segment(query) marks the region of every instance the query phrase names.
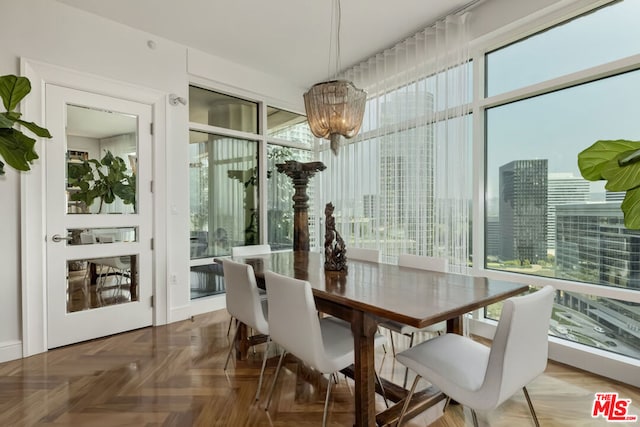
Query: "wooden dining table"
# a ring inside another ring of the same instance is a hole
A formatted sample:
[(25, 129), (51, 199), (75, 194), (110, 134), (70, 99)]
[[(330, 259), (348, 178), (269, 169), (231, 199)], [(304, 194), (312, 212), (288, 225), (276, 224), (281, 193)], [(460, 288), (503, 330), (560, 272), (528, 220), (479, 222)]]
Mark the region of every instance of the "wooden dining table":
[[(382, 412), (376, 414), (375, 403), (376, 384), (374, 378), (374, 337), (380, 320), (392, 320), (420, 328), (446, 320), (448, 332), (462, 333), (461, 315), (527, 291), (529, 286), (467, 275), (428, 271), (388, 264), (353, 260), (348, 260), (348, 270), (343, 272), (325, 271), (323, 255), (319, 253), (301, 251), (293, 252), (289, 251), (234, 258), (234, 260), (252, 265), (259, 286), (264, 287), (264, 271), (270, 271), (310, 282), (318, 311), (338, 317), (350, 323), (354, 338), (355, 358), (353, 366), (344, 371), (354, 379), (355, 426), (393, 425), (397, 420), (408, 390), (383, 379), (386, 397), (396, 403)], [(406, 417), (411, 418), (441, 401), (445, 396), (431, 385), (413, 396)], [(239, 324), (240, 329), (236, 343), (237, 357), (245, 358), (251, 345), (255, 343), (247, 335), (246, 328)]]

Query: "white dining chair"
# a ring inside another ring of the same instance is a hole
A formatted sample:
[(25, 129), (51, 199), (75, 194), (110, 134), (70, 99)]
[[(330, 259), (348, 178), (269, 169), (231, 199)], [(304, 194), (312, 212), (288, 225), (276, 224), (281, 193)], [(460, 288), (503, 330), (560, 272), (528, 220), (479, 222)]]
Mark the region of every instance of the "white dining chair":
[[(87, 261), (87, 267), (84, 280), (88, 288), (88, 284), (90, 275), (90, 264), (96, 265), (97, 272), (96, 285), (96, 294), (99, 300), (102, 300), (102, 294), (106, 283), (106, 279), (111, 275), (116, 277), (116, 285), (113, 297), (122, 295), (122, 279), (126, 277), (130, 279), (131, 273), (131, 262), (129, 256), (117, 256), (113, 257), (92, 259)], [(93, 233), (86, 231), (80, 234), (80, 240), (82, 244), (95, 244), (99, 243), (97, 236)], [(100, 243), (113, 243), (113, 235), (105, 235), (100, 237)]]
[(423, 377), (450, 398), (471, 409), (474, 426), (478, 426), (476, 410), (486, 411), (496, 408), (521, 388), (524, 392), (535, 426), (540, 426), (526, 386), (546, 369), (548, 353), (548, 333), (555, 290), (550, 286), (546, 286), (540, 290), (524, 296), (510, 298), (504, 302), (501, 315), (491, 347), (478, 343), (470, 338), (455, 334), (446, 334), (424, 342), (397, 354), (396, 359), (417, 374), (403, 408), (398, 424), (400, 426), (412, 395), (419, 379)]
[[(261, 245), (256, 245), (236, 246), (231, 248), (233, 257), (243, 257), (271, 253), (271, 248), (269, 244), (263, 244)], [(229, 335), (232, 324), (234, 320), (233, 316), (231, 316), (228, 326), (227, 336)], [(266, 293), (261, 289), (259, 289), (259, 293), (263, 296), (261, 297), (266, 300)]]
[[(268, 317), (272, 341), (283, 347), (264, 410), (268, 410), (285, 354), (290, 353), (314, 369), (323, 374), (331, 374), (328, 381), (323, 416), (323, 426), (326, 425), (332, 378), (336, 373), (354, 363), (354, 342), (350, 324), (334, 317), (326, 317), (320, 318), (317, 313), (310, 282), (289, 277), (268, 271), (264, 273), (270, 310)], [(374, 346), (382, 345), (386, 339), (382, 334), (376, 334), (374, 338)], [(380, 378), (375, 374), (376, 380), (381, 389), (386, 403), (386, 399)]]
[[(226, 300), (227, 310), (239, 321), (260, 334), (269, 336), (269, 325), (267, 320), (268, 304), (259, 294), (254, 272), (250, 265), (236, 262), (230, 259), (223, 259), (223, 270), (226, 286)], [(262, 366), (255, 398), (259, 399), (270, 341), (268, 336), (266, 348), (264, 352)], [(231, 342), (224, 367), (226, 372), (232, 351), (234, 347), (238, 332), (238, 327)]]
[(93, 259), (92, 262), (101, 268), (96, 281), (96, 292), (100, 295), (104, 290), (106, 283), (106, 279), (110, 276), (114, 276), (116, 280), (115, 289), (113, 297), (122, 295), (123, 278), (128, 279), (130, 283), (132, 273), (131, 270), (131, 256), (113, 256), (113, 257)]
[(348, 247), (346, 251), (347, 261), (350, 259), (366, 261), (380, 263), (380, 254), (379, 250), (375, 249), (362, 248)]
[[(413, 346), (415, 334), (421, 332), (427, 332), (440, 334), (446, 330), (446, 321), (439, 322), (435, 324), (427, 326), (423, 328), (418, 328), (395, 321), (389, 320), (380, 322), (380, 326), (389, 329), (391, 333), (390, 337), (392, 349), (392, 353), (396, 356), (395, 346), (393, 336), (393, 332), (410, 337), (409, 347)], [(424, 270), (429, 270), (439, 272), (446, 272), (448, 268), (448, 260), (445, 258), (440, 258), (414, 255), (412, 254), (400, 254), (398, 258), (398, 266), (403, 267), (414, 268)]]

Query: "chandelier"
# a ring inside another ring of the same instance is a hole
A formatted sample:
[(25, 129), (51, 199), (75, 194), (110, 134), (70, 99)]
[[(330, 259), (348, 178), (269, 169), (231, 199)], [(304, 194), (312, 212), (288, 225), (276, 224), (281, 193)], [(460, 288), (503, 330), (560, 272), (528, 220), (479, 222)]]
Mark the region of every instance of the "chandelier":
[[(315, 84), (303, 95), (308, 122), (312, 132), (316, 137), (330, 140), (331, 151), (336, 155), (339, 148), (340, 136), (351, 138), (357, 134), (362, 124), (366, 99), (366, 91), (357, 88), (351, 81), (335, 79)], [(334, 0), (332, 7), (332, 31), (334, 15), (337, 21), (336, 36), (331, 38), (336, 42), (335, 76), (337, 77), (340, 59), (340, 25), (341, 13), (340, 0)]]

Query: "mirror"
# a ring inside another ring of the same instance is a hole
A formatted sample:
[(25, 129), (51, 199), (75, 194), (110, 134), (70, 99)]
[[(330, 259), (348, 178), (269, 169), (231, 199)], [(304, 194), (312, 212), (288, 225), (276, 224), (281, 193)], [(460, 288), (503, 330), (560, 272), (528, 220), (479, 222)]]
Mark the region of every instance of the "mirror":
[(67, 145), (67, 178), (66, 182), (67, 206), (67, 214), (120, 214), (135, 213), (137, 189), (136, 181), (137, 161), (137, 116), (73, 105), (67, 105), (66, 141)]

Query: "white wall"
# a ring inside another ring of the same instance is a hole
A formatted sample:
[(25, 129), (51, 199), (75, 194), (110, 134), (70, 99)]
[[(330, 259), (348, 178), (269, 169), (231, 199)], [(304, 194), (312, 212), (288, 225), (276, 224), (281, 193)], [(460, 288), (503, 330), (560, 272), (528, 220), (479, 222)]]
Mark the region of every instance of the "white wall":
[[(20, 57), (166, 93), (172, 93), (187, 98), (190, 78), (187, 68), (188, 49), (184, 46), (103, 19), (50, 0), (25, 0), (10, 2), (2, 0), (3, 24), (0, 28), (0, 74), (20, 74)], [(169, 161), (165, 172), (160, 172), (159, 181), (164, 184), (154, 196), (163, 202), (166, 216), (166, 258), (158, 259), (167, 275), (176, 274), (176, 284), (169, 289), (169, 312), (165, 319), (169, 322), (186, 318), (189, 314), (189, 240), (188, 193), (188, 107), (180, 106), (167, 106), (166, 123), (155, 124), (161, 127), (166, 140), (166, 157)], [(0, 179), (0, 198), (4, 206), (0, 215), (3, 225), (3, 237), (0, 243), (0, 361), (21, 357), (21, 325), (20, 228), (23, 215), (20, 211), (20, 175), (7, 167), (5, 176)], [(279, 100), (288, 105), (299, 105), (302, 91), (289, 86), (280, 79), (241, 67), (219, 58), (213, 58), (194, 52), (200, 63), (217, 65), (213, 68), (200, 68), (197, 75), (215, 83), (222, 76), (233, 86), (249, 88), (271, 99)], [(36, 143), (36, 151), (41, 152), (46, 141)], [(150, 40), (155, 41), (155, 49), (150, 49), (146, 43)]]

